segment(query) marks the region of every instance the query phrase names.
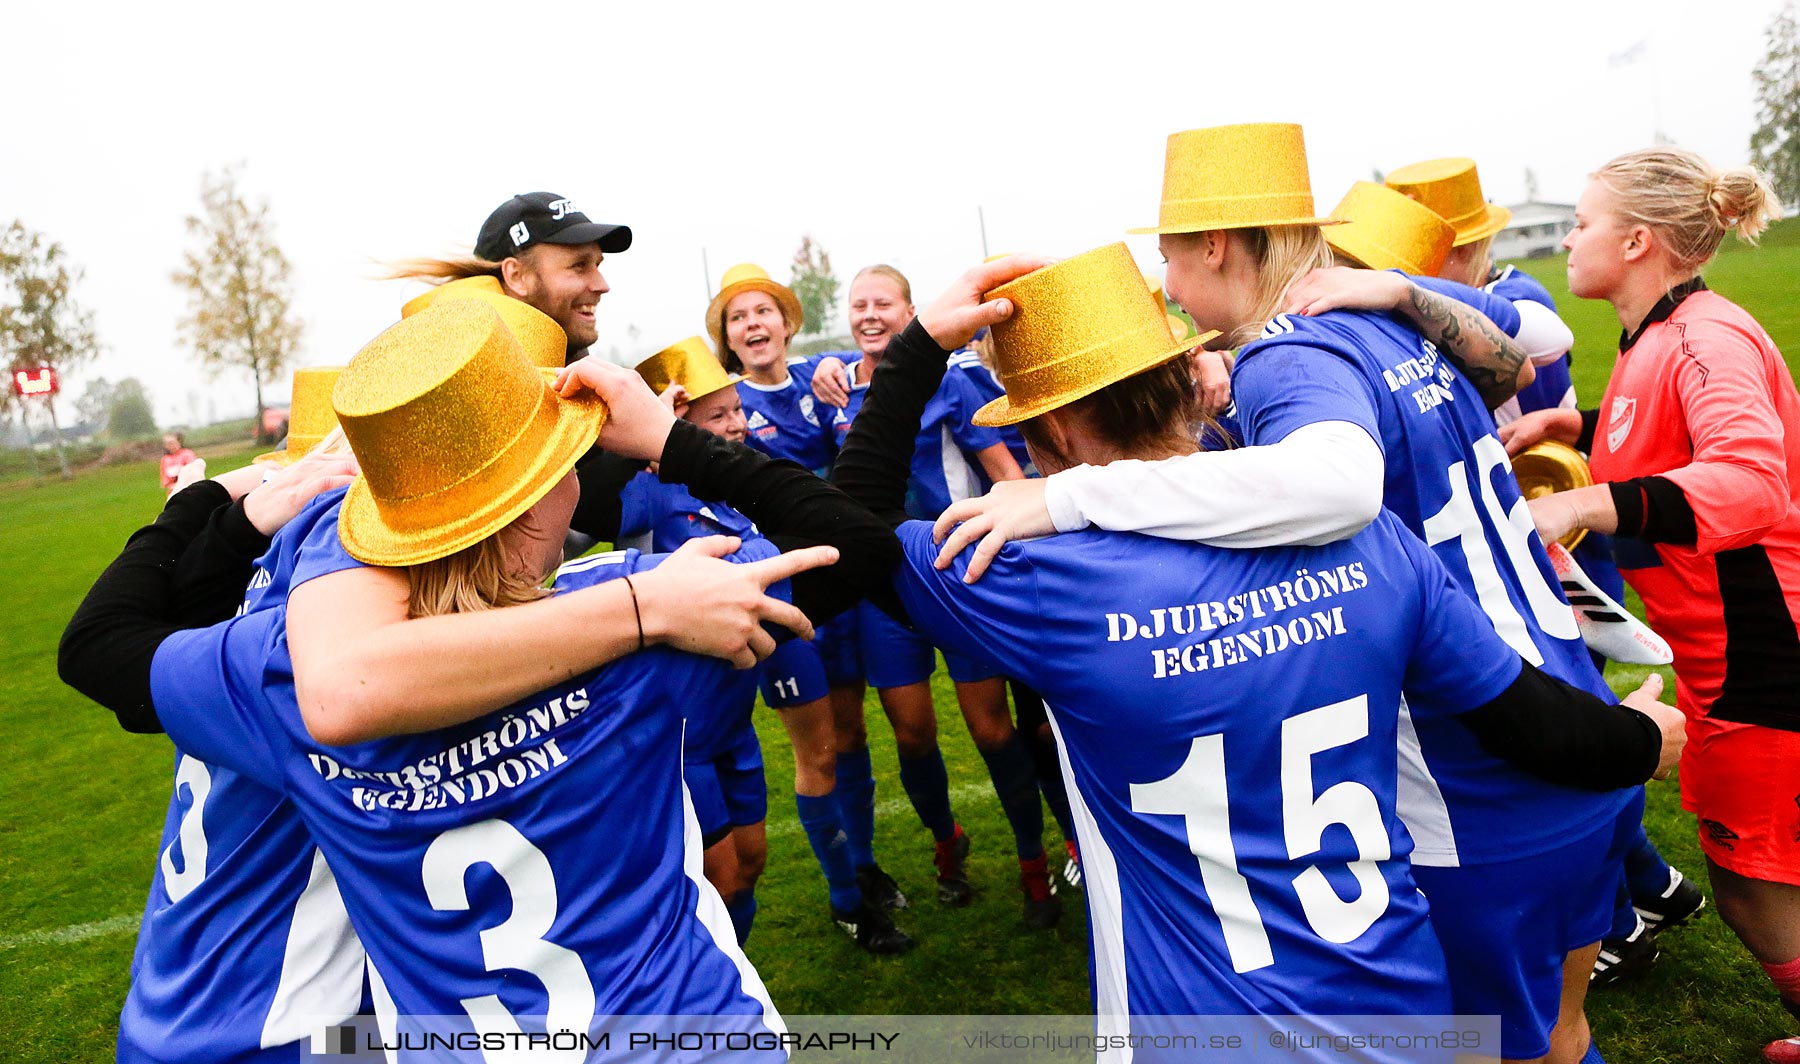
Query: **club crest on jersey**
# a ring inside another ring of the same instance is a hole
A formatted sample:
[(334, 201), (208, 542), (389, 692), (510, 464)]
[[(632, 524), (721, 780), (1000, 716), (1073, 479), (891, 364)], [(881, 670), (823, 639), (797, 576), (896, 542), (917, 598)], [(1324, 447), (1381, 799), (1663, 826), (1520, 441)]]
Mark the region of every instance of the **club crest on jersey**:
[(1635, 418), (1636, 398), (1616, 397), (1612, 406), (1608, 431), (1609, 448), (1616, 451), (1627, 437), (1633, 426)]
[(815, 413), (815, 401), (812, 395), (802, 395), (799, 400), (798, 408), (803, 418), (810, 424), (816, 427), (820, 424)]

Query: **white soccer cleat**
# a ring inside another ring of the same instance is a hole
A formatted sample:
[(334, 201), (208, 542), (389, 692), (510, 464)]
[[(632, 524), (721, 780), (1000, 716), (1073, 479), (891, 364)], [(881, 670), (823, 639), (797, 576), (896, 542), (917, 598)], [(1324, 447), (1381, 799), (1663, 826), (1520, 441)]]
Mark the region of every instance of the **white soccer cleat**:
[(1657, 665), (1670, 664), (1673, 659), (1672, 650), (1665, 641), (1594, 584), (1560, 543), (1549, 543), (1546, 549), (1560, 583), (1573, 609), (1581, 636), (1589, 648), (1611, 660), (1626, 664)]

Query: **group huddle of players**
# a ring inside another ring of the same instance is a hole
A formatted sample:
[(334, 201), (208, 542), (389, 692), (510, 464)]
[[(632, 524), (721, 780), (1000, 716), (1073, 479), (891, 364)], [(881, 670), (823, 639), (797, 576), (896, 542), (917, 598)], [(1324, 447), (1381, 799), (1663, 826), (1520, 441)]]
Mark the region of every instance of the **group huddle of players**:
[[(1800, 399), (1767, 334), (1697, 278), (1728, 228), (1754, 237), (1773, 201), (1678, 151), (1634, 152), (1595, 174), (1569, 239), (1571, 290), (1620, 308), (1621, 362), (1601, 412), (1580, 413), (1567, 368), (1573, 338), (1543, 286), (1488, 254), (1507, 212), (1487, 203), (1468, 159), (1408, 165), (1315, 216), (1298, 127), (1264, 123), (1171, 136), (1158, 234), (1176, 317), (1120, 244), (1059, 262), (1013, 257), (978, 266), (924, 310), (892, 266), (863, 268), (846, 291), (854, 351), (790, 358), (804, 316), (793, 292), (750, 264), (728, 270), (695, 335), (624, 371), (590, 359), (603, 260), (633, 239), (549, 192), (514, 196), (483, 223), (471, 258), (408, 263), (434, 286), (332, 379), (333, 435), (255, 471), (184, 485), (97, 584), (64, 636), (62, 675), (138, 731), (167, 731), (177, 747), (175, 786), (120, 1026), (120, 1060), (296, 1059), (315, 1030), (370, 1012), (390, 1031), (458, 1015), (476, 1032), (588, 1030), (603, 1016), (720, 1016), (727, 1031), (780, 1032), (780, 1017), (746, 955), (766, 851), (767, 792), (752, 711), (759, 690), (794, 746), (796, 811), (824, 878), (830, 919), (874, 955), (916, 948), (894, 917), (923, 899), (879, 864), (863, 687), (873, 686), (894, 734), (900, 784), (932, 841), (937, 904), (972, 898), (929, 683), (940, 654), (1013, 836), (1026, 929), (1054, 926), (1072, 888), (1086, 899), (1097, 1032), (1155, 1031), (1158, 1016), (1497, 1014), (1505, 1059), (1599, 1060), (1582, 1012), (1586, 988), (1654, 960), (1653, 934), (1698, 913), (1706, 899), (1644, 836), (1642, 783), (1680, 759), (1720, 909), (1790, 1003), (1800, 1002), (1800, 830), (1781, 819), (1800, 746), (1782, 678), (1800, 670), (1791, 619), (1800, 517), (1784, 474), (1800, 442)], [(1659, 681), (1617, 703), (1578, 627), (1544, 542), (1587, 527), (1573, 558), (1613, 600), (1629, 577), (1675, 652), (1682, 712), (1658, 704)], [(1596, 487), (1526, 503), (1508, 457), (1549, 438), (1591, 453)], [(1704, 183), (1705, 224), (1640, 202), (1689, 180)], [(1062, 837), (1054, 864), (1044, 846), (1046, 805)], [(772, 595), (723, 603), (749, 576)], [(552, 596), (535, 586), (566, 552)], [(763, 620), (816, 635), (776, 640)]]

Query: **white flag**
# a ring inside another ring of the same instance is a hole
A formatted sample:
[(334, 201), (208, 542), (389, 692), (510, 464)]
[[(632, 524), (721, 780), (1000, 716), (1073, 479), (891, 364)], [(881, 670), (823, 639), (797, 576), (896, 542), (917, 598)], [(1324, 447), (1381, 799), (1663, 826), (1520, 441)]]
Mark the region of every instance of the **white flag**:
[(1632, 64), (1645, 57), (1649, 43), (1649, 39), (1645, 38), (1625, 49), (1610, 56), (1608, 61), (1610, 67), (1618, 67)]

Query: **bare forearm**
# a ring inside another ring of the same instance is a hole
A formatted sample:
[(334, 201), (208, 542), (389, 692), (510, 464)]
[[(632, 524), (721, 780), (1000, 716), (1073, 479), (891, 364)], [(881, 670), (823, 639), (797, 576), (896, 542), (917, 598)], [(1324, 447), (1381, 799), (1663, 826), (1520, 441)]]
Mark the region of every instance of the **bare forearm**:
[(1024, 479), (1024, 474), (1005, 443), (990, 446), (976, 453), (984, 471), (992, 482)]
[(629, 588), (621, 579), (533, 604), (474, 613), (445, 615), (382, 625), (338, 646), (324, 659), (296, 652), (296, 692), (309, 730), (323, 743), (348, 744), (386, 735), (418, 733), (457, 724), (503, 707), (637, 650), (640, 637)]
[(1476, 309), (1411, 283), (1406, 298), (1396, 307), (1420, 332), (1454, 362), (1475, 387), (1490, 408), (1505, 402), (1534, 379), (1535, 373), (1526, 351)]

